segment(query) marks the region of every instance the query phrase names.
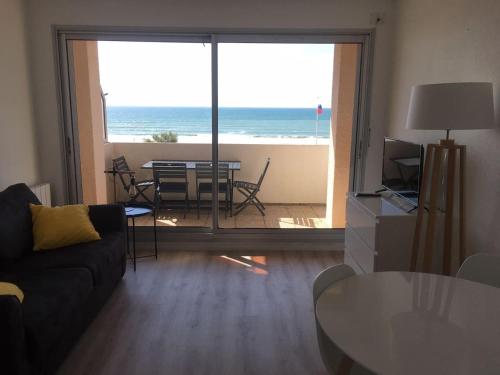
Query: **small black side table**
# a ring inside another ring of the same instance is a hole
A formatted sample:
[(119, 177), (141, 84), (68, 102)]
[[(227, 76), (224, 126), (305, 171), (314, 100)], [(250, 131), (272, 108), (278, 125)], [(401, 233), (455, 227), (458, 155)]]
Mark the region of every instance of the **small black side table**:
[[(133, 253), (133, 261), (134, 273), (136, 270), (136, 260), (139, 258), (155, 257), (156, 260), (158, 256), (157, 242), (156, 219), (156, 213), (154, 209), (149, 206), (142, 206), (136, 205), (132, 206), (128, 205), (130, 206), (125, 206), (125, 210), (127, 221), (132, 220), (132, 231)], [(153, 214), (154, 232), (154, 236), (155, 250), (154, 254), (140, 256), (136, 256), (136, 249), (135, 226), (135, 218), (148, 215), (149, 214)], [(130, 257), (129, 244), (129, 230), (127, 227), (127, 251)]]

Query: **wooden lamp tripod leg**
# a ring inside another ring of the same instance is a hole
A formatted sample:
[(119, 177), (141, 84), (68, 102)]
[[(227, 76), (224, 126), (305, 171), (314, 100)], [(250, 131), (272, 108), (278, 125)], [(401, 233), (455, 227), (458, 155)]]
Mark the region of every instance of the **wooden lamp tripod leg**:
[(459, 189), (460, 187), (459, 196), (459, 259), (460, 265), (464, 262), (466, 254), (465, 253), (465, 168), (466, 146), (459, 146), (460, 153), (459, 166)]
[(455, 182), (455, 171), (456, 147), (454, 146), (448, 148), (446, 190), (445, 218), (443, 250), (443, 275), (451, 275), (452, 251), (453, 217)]
[[(465, 259), (465, 146), (459, 146), (453, 144), (428, 145), (427, 149), (420, 194), (418, 211), (413, 244), (410, 268), (413, 272), (417, 271), (417, 265), (419, 257), (421, 236), (425, 238), (423, 253), (423, 272), (432, 272), (433, 253), (435, 246), (438, 209), (438, 200), (441, 187), (442, 167), (444, 151), (447, 151), (446, 197), (445, 201), (443, 249), (442, 260), (442, 274), (451, 275), (453, 258), (452, 253), (454, 228), (454, 210), (456, 182), (456, 159), (459, 158), (458, 178), (459, 210), (458, 244), (460, 265)], [(424, 226), (425, 204), (427, 191), (429, 191), (428, 218), (424, 236)]]
[(423, 222), (423, 218), (425, 211), (425, 204), (426, 198), (427, 188), (431, 167), (430, 167), (432, 160), (433, 150), (432, 145), (429, 145), (426, 150), (425, 165), (424, 163), (423, 177), (421, 183), (421, 187), (418, 204), (417, 218), (413, 241), (412, 253), (411, 258), (410, 271), (415, 272), (417, 268), (417, 264), (420, 245), (420, 235), (422, 228)]
[(441, 172), (442, 154), (443, 148), (439, 146), (434, 146), (434, 155), (432, 167), (432, 173), (429, 204), (429, 215), (426, 232), (423, 265), (423, 272), (431, 272), (432, 268), (432, 263), (435, 235), (438, 197)]

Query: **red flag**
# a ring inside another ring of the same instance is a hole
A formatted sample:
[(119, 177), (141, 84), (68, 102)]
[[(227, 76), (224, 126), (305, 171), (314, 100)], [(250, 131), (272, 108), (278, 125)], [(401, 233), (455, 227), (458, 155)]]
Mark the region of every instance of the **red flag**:
[(316, 112), (317, 115), (321, 115), (323, 113), (323, 109), (321, 104), (318, 104), (318, 106)]

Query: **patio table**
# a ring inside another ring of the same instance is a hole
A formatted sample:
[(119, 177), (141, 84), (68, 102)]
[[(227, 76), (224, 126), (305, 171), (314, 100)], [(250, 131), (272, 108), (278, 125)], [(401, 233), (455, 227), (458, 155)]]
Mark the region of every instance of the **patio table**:
[[(142, 165), (141, 169), (153, 169), (153, 162), (174, 163), (186, 163), (186, 170), (195, 170), (196, 163), (211, 163), (211, 160), (151, 160)], [(241, 166), (241, 161), (222, 161), (222, 160), (218, 163), (225, 163), (229, 165), (229, 169), (231, 172), (231, 180), (234, 181), (234, 172), (240, 170)]]
[[(186, 170), (196, 170), (196, 163), (211, 163), (211, 160), (151, 160), (142, 165), (141, 169), (153, 169), (153, 163), (157, 162), (168, 163), (186, 163)], [(241, 161), (224, 161), (222, 160), (218, 163), (224, 163), (229, 165), (229, 169), (231, 172), (231, 180), (230, 203), (230, 209), (232, 215), (233, 201), (233, 196), (234, 194), (232, 185), (234, 181), (234, 172), (240, 170), (241, 166)]]

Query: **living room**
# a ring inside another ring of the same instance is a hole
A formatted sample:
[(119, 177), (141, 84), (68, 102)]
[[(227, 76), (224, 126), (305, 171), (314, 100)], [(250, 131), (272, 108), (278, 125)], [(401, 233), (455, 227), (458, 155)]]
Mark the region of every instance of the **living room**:
[[(369, 97), (365, 120), (363, 182), (357, 191), (371, 193), (380, 189), (385, 136), (425, 146), (438, 143), (445, 133), (440, 130), (406, 129), (412, 86), (439, 83), (489, 82), (493, 84), (495, 110), (499, 108), (500, 54), (496, 33), (500, 31), (500, 4), (491, 0), (472, 1), (364, 0), (354, 2), (338, 0), (243, 2), (106, 1), (43, 1), (1, 0), (0, 24), (2, 53), (0, 59), (0, 121), (2, 128), (0, 143), (0, 190), (22, 182), (30, 187), (40, 183), (50, 183), (52, 205), (67, 205), (67, 177), (63, 157), (65, 146), (61, 114), (61, 87), (57, 77), (59, 60), (55, 28), (64, 26), (88, 32), (107, 30), (111, 33), (134, 29), (138, 32), (223, 32), (239, 34), (285, 34), (329, 33), (348, 34), (354, 31), (373, 32), (372, 61), (368, 85)], [(342, 229), (338, 234), (311, 242), (307, 234), (299, 234), (281, 245), (248, 235), (225, 239), (223, 245), (208, 252), (192, 241), (183, 251), (175, 252), (167, 237), (162, 237), (158, 260), (150, 258), (138, 262), (135, 274), (129, 260), (122, 279), (116, 268), (116, 284), (103, 301), (96, 302), (96, 311), (77, 335), (51, 354), (50, 365), (40, 362), (32, 363), (34, 353), (24, 354), (24, 342), (0, 342), (6, 353), (16, 353), (13, 347), (18, 344), (26, 358), (15, 358), (21, 367), (0, 369), (1, 373), (113, 374), (185, 373), (230, 374), (248, 373), (293, 374), (359, 373), (354, 365), (336, 372), (324, 364), (324, 353), (318, 343), (315, 322), (321, 311), (313, 303), (313, 287), (315, 276), (326, 268), (344, 263), (344, 237)], [(457, 145), (467, 145), (467, 159), (463, 184), (465, 205), (464, 244), (466, 256), (488, 253), (495, 259), (500, 251), (498, 224), (500, 200), (498, 160), (500, 156), (500, 136), (497, 117), (493, 129), (457, 130), (450, 133)], [(499, 373), (498, 362), (485, 356), (498, 354), (498, 348), (480, 348), (478, 355), (455, 345), (441, 368), (430, 359), (426, 374)], [(389, 365), (350, 353), (366, 373), (417, 373), (393, 363)], [(499, 295), (496, 288), (484, 292), (492, 296), (489, 302), (493, 310), (497, 309)], [(361, 354), (385, 348), (376, 342), (367, 342)], [(1, 259), (0, 275), (7, 274), (11, 263)], [(405, 356), (395, 349), (396, 354), (410, 362), (422, 353)], [(470, 314), (463, 321), (478, 320), (481, 315)], [(491, 341), (499, 338), (498, 329), (492, 329)], [(146, 240), (140, 246), (151, 250), (152, 241)], [(25, 289), (25, 306), (29, 305), (30, 291)], [(393, 336), (402, 347), (407, 344), (401, 337)], [(473, 367), (480, 357), (486, 365)], [(456, 275), (459, 264), (455, 262), (451, 275)], [(467, 357), (469, 352), (470, 364), (458, 359)], [(104, 230), (102, 225), (94, 223), (97, 231)], [(11, 328), (2, 326), (0, 332), (4, 333)], [(463, 338), (449, 334), (458, 342)], [(472, 298), (464, 302), (474, 305)]]

